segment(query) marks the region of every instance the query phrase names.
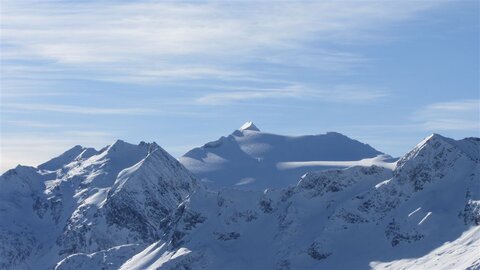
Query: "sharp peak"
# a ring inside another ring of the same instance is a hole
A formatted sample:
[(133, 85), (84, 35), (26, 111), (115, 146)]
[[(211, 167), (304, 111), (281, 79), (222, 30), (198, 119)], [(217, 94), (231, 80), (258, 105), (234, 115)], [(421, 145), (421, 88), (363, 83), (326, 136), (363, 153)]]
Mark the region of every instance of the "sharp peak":
[(436, 142), (441, 142), (446, 143), (455, 144), (455, 140), (451, 139), (452, 138), (445, 137), (441, 135), (436, 133), (432, 133), (432, 134), (423, 139), (420, 143), (416, 144), (418, 145), (413, 149), (423, 148), (422, 147), (429, 145), (431, 145)]
[(430, 141), (435, 140), (450, 141), (451, 139), (447, 137), (445, 137), (437, 133), (432, 133), (432, 134), (426, 137), (423, 142), (425, 143)]
[(241, 131), (249, 130), (250, 131), (255, 131), (260, 132), (260, 131), (256, 125), (252, 122), (250, 121), (248, 121), (244, 123), (239, 129)]
[(153, 151), (154, 150), (160, 147), (159, 146), (156, 142), (154, 142), (148, 143), (144, 141), (142, 141), (138, 144), (133, 144), (120, 139), (117, 139), (115, 142), (108, 146), (107, 145), (107, 150), (120, 148), (127, 147), (127, 148), (132, 147), (138, 147), (147, 148)]
[(128, 145), (133, 145), (133, 144), (126, 142), (125, 141), (121, 139), (119, 139), (115, 140), (110, 146), (112, 147), (113, 146), (118, 146), (127, 144)]
[(63, 153), (60, 155), (66, 154), (72, 152), (80, 152), (86, 149), (87, 148), (81, 145), (76, 145), (72, 147), (67, 150)]
[(43, 170), (43, 169), (48, 170), (56, 170), (69, 163), (82, 154), (85, 150), (90, 149), (79, 145), (75, 145), (67, 150), (61, 154), (37, 166), (37, 168)]
[(427, 137), (427, 139), (434, 138), (447, 138), (437, 133), (433, 133)]
[(76, 145), (71, 148), (72, 149), (83, 149), (86, 148), (81, 145)]
[(131, 143), (121, 139), (118, 139), (114, 141), (110, 146), (117, 145), (131, 145), (135, 146), (135, 145), (139, 146), (146, 145), (156, 145), (156, 143), (154, 142), (149, 142), (141, 141), (137, 144)]

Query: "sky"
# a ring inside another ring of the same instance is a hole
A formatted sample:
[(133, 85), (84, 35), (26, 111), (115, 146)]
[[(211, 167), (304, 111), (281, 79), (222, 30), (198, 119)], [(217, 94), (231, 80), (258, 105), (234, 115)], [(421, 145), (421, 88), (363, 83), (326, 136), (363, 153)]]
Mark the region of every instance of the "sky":
[(335, 130), (393, 156), (402, 156), (431, 132), (458, 139), (480, 135), (480, 1), (166, 1), (31, 1), (1, 0), (0, 54), (1, 72), (1, 128), (0, 132), (1, 172), (20, 164), (36, 166), (78, 144), (100, 148), (120, 138), (131, 143), (155, 141), (177, 158), (190, 149), (229, 134), (247, 121), (253, 121), (262, 131), (288, 135), (320, 134)]

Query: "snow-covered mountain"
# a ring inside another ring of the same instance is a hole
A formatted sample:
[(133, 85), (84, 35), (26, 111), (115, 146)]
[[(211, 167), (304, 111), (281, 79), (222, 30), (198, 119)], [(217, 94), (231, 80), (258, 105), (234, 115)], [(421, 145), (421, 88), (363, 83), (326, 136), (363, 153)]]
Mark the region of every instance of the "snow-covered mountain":
[[(195, 181), (191, 174), (174, 158), (154, 143), (142, 143), (134, 145), (119, 140), (113, 144), (99, 151), (93, 149), (76, 146), (59, 156), (35, 168), (31, 167), (19, 166), (3, 174), (0, 179), (0, 269), (51, 269), (62, 259), (69, 256), (82, 256), (72, 254), (100, 252), (102, 257), (115, 256), (130, 256), (150, 243), (159, 239), (163, 232), (163, 220), (194, 190)], [(102, 259), (95, 268), (100, 268), (102, 262), (111, 266), (109, 259)]]
[[(36, 168), (20, 166), (5, 173), (0, 180), (0, 269), (328, 269), (480, 269), (480, 138), (468, 138), (457, 141), (434, 134), (428, 137), (394, 164), (377, 157), (381, 153), (368, 146), (335, 133), (293, 138), (259, 132), (253, 124), (248, 124), (212, 148), (206, 146), (190, 151), (206, 153), (205, 166), (210, 170), (216, 155), (228, 160), (222, 170), (227, 179), (218, 178), (214, 185), (203, 185), (179, 162), (154, 143), (134, 145), (119, 141), (99, 151), (77, 146)], [(260, 189), (261, 184), (250, 190), (234, 185), (242, 169), (249, 170), (248, 163), (242, 163), (238, 169), (233, 163), (258, 158), (277, 164), (262, 171), (252, 171), (262, 178), (262, 184), (273, 183), (277, 188)], [(281, 173), (282, 166), (305, 170), (312, 169), (310, 162), (322, 170), (311, 171), (291, 180), (295, 184), (283, 186), (268, 179), (268, 171), (274, 169)], [(350, 167), (325, 170), (323, 162), (336, 162), (334, 167)], [(329, 149), (338, 149), (342, 154), (318, 153)], [(239, 158), (238, 151), (244, 152), (248, 157)]]
[(346, 167), (365, 162), (373, 164), (375, 160), (379, 163), (386, 161), (393, 161), (390, 157), (376, 150), (370, 146), (349, 138), (339, 133), (331, 132), (321, 135), (297, 136), (285, 136), (262, 132), (251, 122), (246, 122), (240, 129), (236, 130), (230, 135), (208, 143), (201, 147), (193, 149), (179, 159), (181, 163), (210, 188), (218, 190), (224, 187), (233, 187), (246, 190), (263, 190), (267, 188), (282, 187), (296, 183), (297, 179), (307, 171)]
[(304, 174), (296, 186), (279, 190), (247, 191), (228, 189), (216, 192), (199, 189), (177, 209), (171, 218), (169, 234), (133, 257), (123, 265), (121, 269), (297, 269), (370, 269), (480, 269), (480, 138), (470, 138), (457, 141), (433, 134), (399, 160), (394, 170), (376, 166), (324, 171)]

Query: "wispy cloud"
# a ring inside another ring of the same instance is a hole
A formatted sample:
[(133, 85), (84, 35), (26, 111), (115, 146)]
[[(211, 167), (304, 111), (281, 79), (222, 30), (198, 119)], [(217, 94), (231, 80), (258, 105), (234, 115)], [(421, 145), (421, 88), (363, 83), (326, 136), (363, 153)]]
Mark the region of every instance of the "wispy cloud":
[(435, 113), (442, 112), (448, 113), (455, 112), (479, 112), (480, 110), (480, 100), (476, 100), (473, 99), (469, 100), (465, 100), (448, 102), (438, 103), (431, 104), (426, 108), (427, 112), (435, 114)]
[(385, 90), (377, 90), (368, 88), (349, 85), (339, 85), (335, 86), (318, 88), (305, 86), (301, 84), (295, 84), (280, 88), (231, 88), (227, 91), (222, 91), (210, 93), (202, 96), (196, 100), (198, 104), (207, 105), (224, 105), (243, 101), (263, 99), (283, 99), (287, 98), (308, 99), (314, 99), (322, 101), (335, 102), (363, 102), (381, 98), (389, 95), (389, 92)]
[(15, 120), (4, 120), (2, 124), (11, 125), (22, 127), (35, 128), (51, 128), (62, 127), (62, 125), (52, 123), (48, 123), (35, 121)]
[(7, 104), (2, 104), (2, 108), (11, 110), (28, 111), (48, 112), (69, 113), (77, 114), (98, 115), (137, 115), (154, 114), (160, 112), (156, 109), (138, 108), (113, 108), (101, 107), (81, 106), (65, 105), (51, 104), (29, 103), (5, 103)]
[[(94, 121), (95, 115), (110, 115), (114, 116), (187, 114), (192, 117), (208, 114), (211, 118), (219, 116), (206, 111), (204, 105), (220, 105), (272, 99), (298, 99), (348, 103), (374, 101), (389, 95), (386, 89), (357, 85), (350, 80), (344, 80), (348, 85), (318, 85), (322, 78), (332, 75), (341, 77), (359, 70), (375, 61), (355, 46), (384, 41), (389, 25), (419, 17), (418, 15), (439, 5), (439, 1), (281, 1), (275, 3), (268, 1), (215, 1), (211, 2), (195, 1), (164, 2), (146, 0), (134, 1), (32, 1), (1, 0), (1, 91), (3, 121), (11, 119), (30, 119), (9, 123), (37, 129), (49, 126), (41, 123), (44, 111), (50, 116), (78, 114)], [(112, 138), (107, 134), (81, 131), (85, 134), (63, 133), (49, 136), (2, 133), (2, 165), (7, 167), (16, 162), (31, 164), (45, 160), (75, 144), (97, 145), (107, 143)], [(86, 81), (100, 81), (86, 91), (80, 89)], [(183, 87), (159, 87), (172, 82), (190, 84)], [(154, 88), (136, 95), (136, 87)], [(128, 86), (126, 92), (116, 91), (117, 85)], [(101, 103), (108, 97), (112, 100), (107, 105)], [(174, 100), (182, 104), (163, 105)], [(58, 117), (60, 125), (65, 123), (64, 117)], [(89, 98), (99, 92), (100, 99)], [(26, 111), (22, 118), (14, 116)], [(103, 88), (105, 80), (110, 87)], [(212, 86), (197, 87), (203, 84)]]
[(480, 100), (474, 99), (467, 100), (462, 100), (430, 104), (424, 108), (416, 112), (414, 116), (415, 121), (420, 122), (422, 126), (425, 130), (433, 131), (454, 130), (476, 131), (480, 134)]
[(294, 85), (283, 88), (266, 88), (262, 89), (256, 88), (238, 88), (228, 91), (218, 92), (207, 94), (201, 97), (196, 100), (199, 104), (208, 105), (221, 105), (228, 104), (239, 101), (270, 98), (271, 99), (294, 97), (298, 97), (302, 95), (304, 91), (299, 85)]
[(312, 68), (320, 71), (329, 72), (336, 72), (345, 73), (350, 70), (364, 66), (368, 64), (371, 61), (366, 57), (357, 53), (320, 49), (313, 50), (311, 49), (303, 48), (301, 52), (293, 52), (288, 54), (282, 53), (275, 53), (267, 54), (263, 59), (266, 63), (284, 66), (293, 66), (305, 68)]
[(43, 61), (38, 67), (45, 68), (49, 73), (60, 69), (74, 69), (78, 77), (81, 72), (91, 73), (92, 77), (124, 80), (128, 78), (135, 80), (144, 77), (162, 79), (175, 78), (235, 78), (252, 75), (242, 65), (250, 63), (272, 63), (288, 66), (306, 66), (324, 71), (338, 72), (348, 70), (367, 60), (365, 57), (354, 52), (331, 50), (326, 44), (371, 40), (371, 33), (390, 23), (405, 20), (435, 6), (434, 2), (389, 1), (379, 2), (277, 2), (273, 5), (269, 2), (254, 3), (250, 2), (160, 2), (142, 1), (131, 3), (122, 1), (114, 2), (2, 1), (2, 62), (23, 61), (27, 65), (32, 64), (32, 60)]

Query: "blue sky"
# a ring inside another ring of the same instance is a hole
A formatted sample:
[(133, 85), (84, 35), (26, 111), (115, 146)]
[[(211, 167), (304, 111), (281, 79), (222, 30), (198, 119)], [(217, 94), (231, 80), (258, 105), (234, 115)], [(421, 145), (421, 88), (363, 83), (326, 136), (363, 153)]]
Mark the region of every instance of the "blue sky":
[(119, 138), (132, 142), (155, 141), (177, 157), (194, 147), (228, 134), (247, 121), (253, 121), (263, 131), (290, 135), (315, 134), (338, 131), (394, 156), (402, 155), (430, 133), (438, 133), (455, 138), (480, 135), (480, 64), (479, 45), (480, 5), (478, 1), (436, 1), (236, 2), (78, 1), (1, 1), (1, 171), (19, 164), (36, 165), (75, 145), (102, 147)]

